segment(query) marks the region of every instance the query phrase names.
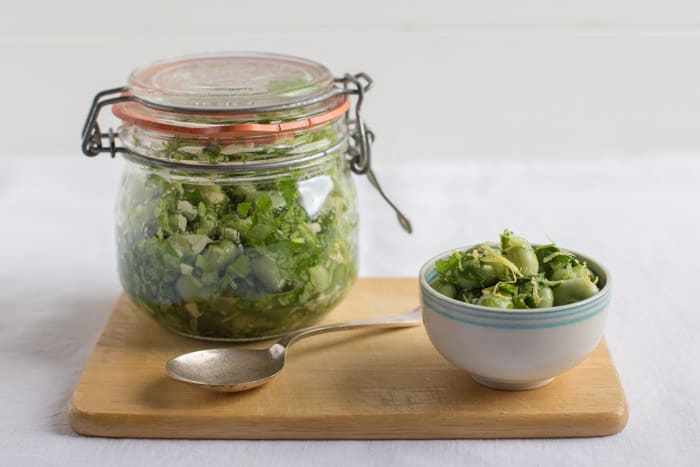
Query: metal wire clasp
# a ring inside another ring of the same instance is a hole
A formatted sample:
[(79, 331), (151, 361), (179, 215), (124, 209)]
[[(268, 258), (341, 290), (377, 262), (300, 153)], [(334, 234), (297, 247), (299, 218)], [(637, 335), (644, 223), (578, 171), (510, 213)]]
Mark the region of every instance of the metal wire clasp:
[(374, 134), (363, 121), (361, 112), (365, 93), (370, 90), (373, 84), (373, 80), (365, 73), (360, 72), (354, 75), (347, 73), (341, 78), (336, 78), (334, 82), (343, 84), (343, 89), (345, 94), (358, 96), (355, 103), (354, 114), (355, 118), (349, 120), (351, 143), (348, 150), (348, 156), (351, 168), (354, 173), (361, 175), (365, 174), (370, 170), (371, 152), (371, 145), (374, 140)]
[[(124, 147), (116, 146), (116, 133), (110, 128), (107, 133), (102, 133), (97, 120), (103, 107), (128, 100), (133, 100), (133, 96), (124, 93), (129, 89), (126, 87), (119, 87), (102, 91), (96, 94), (94, 98), (89, 112), (83, 127), (81, 135), (82, 139), (82, 152), (89, 157), (94, 157), (102, 153), (110, 153), (111, 157), (115, 157), (116, 153), (121, 152), (130, 153), (131, 151)], [(119, 94), (116, 97), (104, 98), (115, 94)], [(102, 142), (106, 138), (107, 146)]]
[(347, 155), (351, 170), (358, 175), (366, 175), (373, 186), (396, 213), (399, 224), (408, 233), (412, 233), (412, 226), (410, 221), (389, 198), (381, 187), (371, 167), (371, 147), (375, 139), (375, 134), (363, 121), (361, 111), (365, 93), (371, 89), (373, 81), (369, 75), (361, 72), (354, 75), (347, 73), (341, 78), (336, 78), (335, 82), (343, 85), (343, 90), (345, 94), (357, 96), (354, 109), (354, 119), (348, 119), (350, 131), (350, 143), (347, 151)]

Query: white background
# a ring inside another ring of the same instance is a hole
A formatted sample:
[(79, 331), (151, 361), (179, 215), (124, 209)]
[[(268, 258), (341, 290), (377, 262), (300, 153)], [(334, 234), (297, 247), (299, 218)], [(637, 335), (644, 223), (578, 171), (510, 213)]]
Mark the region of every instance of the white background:
[[(304, 1), (56, 1), (3, 2), (0, 10), (0, 286), (0, 466), (71, 465), (330, 465), (451, 465), (695, 466), (700, 459), (700, 369), (700, 314), (697, 308), (697, 234), (700, 230), (700, 3), (692, 1), (598, 0), (575, 2), (539, 0), (356, 2)], [(334, 73), (368, 71), (377, 83), (368, 97), (366, 115), (379, 137), (374, 153), (385, 188), (414, 221), (415, 235), (405, 236), (367, 181), (358, 180), (361, 213), (361, 275), (414, 276), (424, 260), (441, 250), (490, 239), (506, 226), (539, 243), (548, 235), (563, 245), (600, 259), (611, 270), (615, 286), (606, 335), (630, 402), (630, 423), (618, 436), (594, 439), (553, 440), (334, 442), (211, 442), (94, 439), (75, 436), (67, 425), (66, 409), (75, 383), (121, 289), (116, 275), (112, 207), (123, 162), (102, 157), (91, 161), (79, 155), (79, 131), (95, 91), (123, 84), (132, 67), (164, 57), (216, 50), (262, 50), (300, 55), (325, 63)]]
[(337, 74), (364, 70), (373, 76), (377, 85), (369, 96), (366, 117), (378, 133), (376, 156), (387, 161), (410, 159), (573, 158), (634, 157), (672, 152), (697, 152), (700, 148), (699, 114), (700, 110), (700, 3), (690, 0), (599, 0), (579, 1), (537, 0), (389, 1), (355, 0), (245, 1), (217, 0), (152, 2), (135, 0), (104, 1), (88, 0), (48, 1), (4, 2), (0, 19), (0, 78), (2, 106), (0, 113), (0, 157), (78, 153), (77, 137), (92, 95), (99, 90), (124, 84), (132, 67), (161, 58), (202, 51), (257, 50), (296, 54), (320, 61)]

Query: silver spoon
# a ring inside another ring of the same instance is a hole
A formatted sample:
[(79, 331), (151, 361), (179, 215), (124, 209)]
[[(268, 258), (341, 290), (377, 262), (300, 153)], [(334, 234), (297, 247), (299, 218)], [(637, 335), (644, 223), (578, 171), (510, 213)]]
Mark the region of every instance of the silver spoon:
[(411, 327), (422, 324), (420, 307), (409, 312), (394, 316), (309, 327), (287, 334), (267, 349), (223, 348), (197, 351), (183, 354), (167, 362), (166, 369), (169, 375), (176, 380), (196, 386), (222, 392), (236, 392), (248, 390), (264, 384), (276, 376), (283, 368), (288, 348), (296, 341), (310, 336), (330, 332), (371, 327), (386, 328)]

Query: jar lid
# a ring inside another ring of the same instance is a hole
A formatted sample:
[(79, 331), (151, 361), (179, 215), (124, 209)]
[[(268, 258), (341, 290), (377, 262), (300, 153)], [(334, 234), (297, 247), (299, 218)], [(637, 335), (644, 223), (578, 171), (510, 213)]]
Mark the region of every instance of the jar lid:
[(302, 58), (275, 54), (255, 53), (229, 53), (200, 55), (178, 58), (159, 62), (136, 69), (131, 73), (125, 92), (131, 98), (114, 104), (112, 111), (121, 120), (145, 128), (177, 135), (202, 136), (216, 136), (277, 133), (313, 127), (340, 117), (350, 108), (347, 94), (335, 84), (335, 79), (329, 70), (321, 64)]
[(327, 93), (334, 80), (333, 75), (324, 65), (302, 58), (274, 54), (252, 53), (197, 55), (158, 62), (134, 70), (128, 80), (128, 87), (131, 93), (146, 102), (157, 105), (185, 110), (249, 112), (260, 109), (281, 107), (302, 102), (311, 102)]

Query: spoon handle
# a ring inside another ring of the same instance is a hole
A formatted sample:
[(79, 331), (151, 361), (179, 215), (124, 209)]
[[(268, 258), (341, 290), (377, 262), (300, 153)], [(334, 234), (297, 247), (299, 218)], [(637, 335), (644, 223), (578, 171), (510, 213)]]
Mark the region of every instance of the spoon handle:
[(276, 344), (287, 348), (293, 343), (303, 338), (330, 332), (373, 327), (379, 328), (410, 327), (422, 324), (421, 313), (420, 306), (412, 311), (393, 316), (368, 319), (304, 328), (286, 335), (279, 340)]

